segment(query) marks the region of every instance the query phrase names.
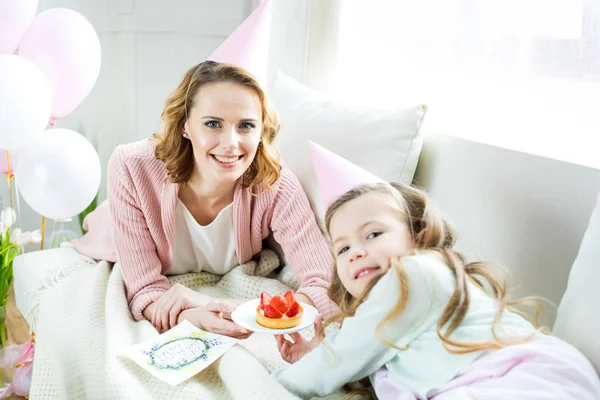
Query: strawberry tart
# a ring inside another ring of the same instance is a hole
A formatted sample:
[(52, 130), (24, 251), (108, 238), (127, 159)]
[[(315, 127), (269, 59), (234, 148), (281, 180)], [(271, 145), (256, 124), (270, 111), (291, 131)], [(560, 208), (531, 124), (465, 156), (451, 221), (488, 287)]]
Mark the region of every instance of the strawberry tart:
[(288, 329), (297, 326), (301, 323), (303, 314), (303, 308), (295, 299), (291, 291), (289, 291), (282, 295), (273, 296), (266, 292), (260, 293), (260, 303), (256, 310), (256, 322), (263, 327), (274, 329)]

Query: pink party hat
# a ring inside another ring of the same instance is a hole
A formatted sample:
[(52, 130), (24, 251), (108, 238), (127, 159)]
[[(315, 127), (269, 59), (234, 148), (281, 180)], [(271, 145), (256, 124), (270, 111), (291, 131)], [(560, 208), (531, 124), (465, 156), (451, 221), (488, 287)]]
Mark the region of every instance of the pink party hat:
[(270, 31), (271, 25), (271, 13), (270, 0), (264, 0), (222, 44), (208, 58), (208, 60), (222, 63), (233, 64), (244, 68), (251, 72), (262, 85), (266, 84), (268, 68)]
[(361, 184), (384, 182), (383, 180), (372, 174), (334, 153), (318, 145), (313, 142), (309, 141), (309, 145), (318, 185), (324, 205), (328, 207), (338, 198), (347, 191)]

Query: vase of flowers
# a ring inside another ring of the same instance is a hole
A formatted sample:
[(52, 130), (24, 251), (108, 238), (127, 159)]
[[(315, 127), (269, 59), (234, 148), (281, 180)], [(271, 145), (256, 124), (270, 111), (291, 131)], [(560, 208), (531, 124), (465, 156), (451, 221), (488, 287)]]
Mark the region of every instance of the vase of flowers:
[[(15, 257), (22, 252), (25, 245), (37, 243), (41, 242), (41, 234), (39, 230), (31, 232), (23, 232), (18, 228), (13, 228), (16, 218), (16, 212), (10, 207), (5, 207), (0, 214), (0, 349), (4, 349), (7, 344), (7, 331), (6, 308), (8, 292), (13, 279), (13, 262)], [(0, 369), (0, 376), (2, 387), (3, 385), (4, 373)]]

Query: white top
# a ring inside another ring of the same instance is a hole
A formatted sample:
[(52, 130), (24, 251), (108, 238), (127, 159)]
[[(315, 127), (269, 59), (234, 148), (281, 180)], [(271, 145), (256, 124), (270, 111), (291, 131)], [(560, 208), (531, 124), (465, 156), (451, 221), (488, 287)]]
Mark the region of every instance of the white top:
[[(400, 296), (400, 283), (396, 270), (390, 269), (373, 288), (364, 303), (359, 306), (354, 316), (345, 319), (340, 330), (327, 335), (324, 340), (325, 344), (320, 346), (286, 369), (275, 371), (275, 378), (290, 391), (303, 398), (328, 395), (348, 382), (357, 381), (372, 374), (385, 365), (392, 376), (411, 389), (417, 399), (427, 399), (430, 392), (450, 380), (463, 368), (473, 362), (480, 352), (464, 354), (453, 354), (446, 351), (436, 331), (438, 321), (455, 288), (455, 279), (451, 271), (438, 256), (430, 254), (405, 257), (403, 262), (409, 281), (409, 297), (405, 308), (399, 317), (384, 326), (382, 333), (384, 337), (400, 348), (409, 347), (405, 350), (399, 350), (382, 342), (376, 335), (377, 325), (393, 308)], [(462, 323), (449, 337), (460, 342), (472, 342), (482, 340), (493, 340), (492, 325), (499, 306), (498, 302), (469, 281), (468, 288), (471, 295), (470, 306)], [(505, 309), (497, 330), (499, 337), (529, 335), (535, 331), (534, 327), (519, 315)]]
[(172, 267), (166, 275), (173, 275), (204, 271), (220, 275), (225, 274), (238, 264), (235, 248), (234, 239), (233, 214), (233, 203), (223, 208), (214, 220), (208, 225), (204, 226), (198, 223), (182, 202), (178, 199), (175, 212), (175, 230)]

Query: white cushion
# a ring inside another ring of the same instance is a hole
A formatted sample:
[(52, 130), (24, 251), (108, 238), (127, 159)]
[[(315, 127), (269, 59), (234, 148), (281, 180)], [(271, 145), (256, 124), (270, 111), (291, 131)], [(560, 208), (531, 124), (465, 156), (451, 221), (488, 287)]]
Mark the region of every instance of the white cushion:
[(284, 74), (280, 71), (269, 87), (269, 96), (280, 118), (281, 128), (278, 141), (283, 161), (298, 177), (310, 200), (313, 208), (322, 222), (324, 211), (320, 198), (308, 146), (310, 140), (345, 158), (355, 164), (385, 180), (411, 183), (413, 178), (422, 146), (423, 138), (419, 128), (426, 109), (425, 105), (406, 108), (393, 107), (387, 108), (355, 104), (327, 97), (307, 87)]
[(24, 253), (15, 257), (13, 265), (14, 281), (14, 287), (16, 306), (25, 318), (29, 325), (33, 325), (29, 313), (32, 303), (32, 293), (40, 288), (45, 278), (60, 267), (82, 260), (83, 256), (70, 246), (64, 247)]
[(599, 195), (586, 232), (580, 246), (579, 252), (570, 272), (567, 288), (559, 306), (557, 317), (554, 327), (554, 334), (572, 344), (585, 354), (600, 374), (600, 265), (600, 195)]

